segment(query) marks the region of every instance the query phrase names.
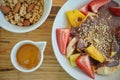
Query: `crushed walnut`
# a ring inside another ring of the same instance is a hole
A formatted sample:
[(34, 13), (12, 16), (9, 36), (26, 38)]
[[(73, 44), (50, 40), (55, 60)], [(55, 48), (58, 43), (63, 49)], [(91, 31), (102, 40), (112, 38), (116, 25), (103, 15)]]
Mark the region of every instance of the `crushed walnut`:
[(103, 19), (99, 19), (99, 16), (95, 15), (93, 16), (89, 16), (85, 22), (79, 27), (77, 28), (73, 28), (71, 34), (72, 32), (72, 36), (77, 36), (81, 38), (82, 39), (83, 39), (85, 46), (88, 46), (90, 44), (94, 45), (101, 53), (105, 55), (104, 57), (108, 60), (111, 60), (107, 57), (105, 57), (111, 53), (111, 45), (114, 41), (115, 44), (117, 42), (114, 35), (112, 33), (110, 26), (108, 26), (106, 21)]
[[(44, 5), (44, 0), (1, 0), (0, 3), (0, 7), (1, 11), (5, 14), (6, 21), (7, 20), (11, 23), (15, 25), (22, 26), (28, 26), (33, 24), (37, 22), (38, 22), (38, 21), (41, 17), (43, 14), (44, 9), (43, 11)], [(27, 19), (27, 24), (26, 22)]]

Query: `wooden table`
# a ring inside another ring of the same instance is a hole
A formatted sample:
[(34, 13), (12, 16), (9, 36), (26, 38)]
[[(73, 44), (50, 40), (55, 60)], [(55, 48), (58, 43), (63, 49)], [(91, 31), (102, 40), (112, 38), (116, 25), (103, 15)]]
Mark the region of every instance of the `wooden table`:
[[(72, 77), (65, 72), (58, 62), (55, 56), (52, 48), (51, 39), (51, 34), (53, 22), (58, 11), (61, 7), (67, 0), (53, 0), (53, 4), (51, 12), (49, 16), (46, 21), (45, 21), (43, 25), (35, 30), (27, 33), (21, 34), (12, 33), (2, 29), (1, 27), (0, 29), (0, 80), (75, 80)], [(26, 40), (41, 41), (47, 41), (47, 44), (44, 55), (45, 55), (44, 60), (42, 65), (39, 69), (34, 72), (30, 73), (23, 73), (15, 69), (11, 63), (10, 58), (10, 54), (12, 47), (18, 42), (22, 40)]]

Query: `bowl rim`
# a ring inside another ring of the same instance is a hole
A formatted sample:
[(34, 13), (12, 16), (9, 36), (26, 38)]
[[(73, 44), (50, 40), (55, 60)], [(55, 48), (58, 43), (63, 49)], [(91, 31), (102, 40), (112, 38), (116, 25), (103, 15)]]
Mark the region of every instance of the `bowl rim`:
[[(44, 0), (44, 11), (42, 17), (39, 20), (38, 22), (36, 22), (36, 23), (28, 27), (20, 27), (21, 26), (14, 25), (7, 21), (4, 17), (4, 21), (5, 21), (5, 23), (3, 23), (3, 21), (0, 21), (0, 27), (3, 28), (5, 30), (9, 31), (9, 32), (13, 32), (13, 33), (26, 33), (26, 32), (29, 32), (35, 30), (36, 28), (40, 27), (45, 21), (49, 15), (52, 7), (52, 0), (49, 0), (49, 3), (48, 0)], [(4, 16), (1, 10), (0, 10), (0, 13), (1, 15), (0, 16)], [(11, 28), (7, 28), (8, 26), (9, 25), (10, 27), (13, 27), (14, 29)], [(48, 7), (46, 8), (46, 6)], [(6, 25), (7, 27), (5, 27)], [(6, 23), (8, 23), (6, 24)], [(7, 25), (7, 24), (9, 24)], [(47, 5), (46, 5), (47, 4)]]

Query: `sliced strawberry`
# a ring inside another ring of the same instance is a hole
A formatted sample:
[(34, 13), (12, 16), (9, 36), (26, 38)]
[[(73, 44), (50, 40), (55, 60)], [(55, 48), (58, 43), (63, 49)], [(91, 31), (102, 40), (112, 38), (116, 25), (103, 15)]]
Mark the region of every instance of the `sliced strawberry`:
[(66, 49), (68, 42), (68, 41), (70, 34), (70, 29), (62, 28), (58, 28), (60, 29), (56, 29), (56, 34), (58, 46), (61, 53), (64, 54), (66, 53)]
[(88, 13), (89, 6), (87, 5), (86, 5), (81, 8), (80, 9), (81, 12), (85, 15), (89, 14)]
[(112, 0), (92, 0), (94, 1), (90, 2), (89, 6), (91, 10), (91, 11), (96, 12), (97, 12), (99, 8), (106, 4), (110, 2)]
[(111, 13), (117, 16), (120, 16), (120, 7), (110, 7), (110, 9), (109, 9)]
[(80, 55), (76, 60), (76, 65), (82, 70), (89, 76), (93, 79), (95, 78), (93, 73), (92, 69), (89, 58), (89, 55)]

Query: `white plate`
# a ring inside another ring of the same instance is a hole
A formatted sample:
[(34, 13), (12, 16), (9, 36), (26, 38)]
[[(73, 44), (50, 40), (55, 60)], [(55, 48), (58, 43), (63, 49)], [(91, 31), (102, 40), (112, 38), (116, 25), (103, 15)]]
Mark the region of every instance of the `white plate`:
[[(85, 74), (80, 69), (71, 67), (64, 55), (61, 54), (58, 48), (57, 42), (56, 39), (56, 28), (65, 28), (67, 25), (68, 24), (66, 19), (65, 12), (69, 10), (78, 9), (84, 5), (88, 3), (89, 3), (90, 0), (68, 0), (62, 7), (58, 13), (56, 17), (53, 25), (52, 34), (52, 44), (54, 52), (55, 55), (59, 63), (63, 68), (66, 72), (74, 78), (78, 80), (91, 80), (91, 78)], [(115, 74), (108, 76), (103, 76), (95, 74), (95, 80), (120, 80), (120, 71), (116, 72)]]

